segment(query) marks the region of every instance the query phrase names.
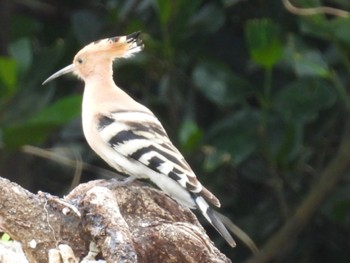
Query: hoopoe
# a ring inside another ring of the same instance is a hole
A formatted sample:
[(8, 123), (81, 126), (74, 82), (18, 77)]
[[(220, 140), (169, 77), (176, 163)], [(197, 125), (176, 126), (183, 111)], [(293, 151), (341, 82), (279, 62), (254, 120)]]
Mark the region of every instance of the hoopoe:
[(152, 112), (146, 107), (137, 102), (115, 84), (113, 80), (113, 61), (118, 58), (127, 58), (143, 49), (143, 44), (140, 38), (140, 31), (126, 36), (119, 36), (96, 41), (84, 47), (75, 56), (72, 64), (56, 72), (43, 82), (44, 84), (62, 75), (72, 72), (85, 82), (82, 107), (83, 132), (89, 145), (101, 158), (118, 171), (136, 178), (145, 178), (149, 179), (170, 196), (186, 207), (193, 209), (198, 208), (205, 217), (232, 247), (236, 246), (235, 242), (215, 212), (208, 203), (216, 207), (220, 207), (220, 201), (197, 180), (196, 176), (182, 155), (172, 143), (162, 125)]

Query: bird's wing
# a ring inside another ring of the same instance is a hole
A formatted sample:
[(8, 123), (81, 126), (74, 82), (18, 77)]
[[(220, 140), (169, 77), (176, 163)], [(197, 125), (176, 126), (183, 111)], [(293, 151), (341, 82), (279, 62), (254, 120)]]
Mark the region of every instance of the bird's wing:
[(129, 111), (119, 111), (106, 114), (102, 114), (98, 116), (98, 123), (97, 127), (102, 140), (120, 154), (128, 158), (138, 161), (152, 170), (163, 175), (167, 176), (175, 181), (190, 192), (201, 196), (214, 205), (219, 207), (220, 203), (218, 199), (198, 181), (192, 170), (182, 155), (172, 143), (163, 127), (157, 118), (152, 114), (147, 112)]
[[(235, 242), (213, 209), (208, 205), (207, 201), (219, 208), (220, 202), (210, 191), (203, 187), (182, 155), (170, 141), (167, 134), (161, 124), (155, 116), (148, 112), (126, 111), (120, 111), (98, 116), (97, 128), (102, 139), (107, 146), (125, 157), (134, 160), (157, 173), (171, 179), (179, 184), (182, 188), (187, 190), (194, 202), (205, 217), (217, 230), (232, 247), (235, 247)], [(171, 182), (165, 180), (168, 185), (165, 187), (172, 190), (168, 193), (180, 201), (184, 201), (183, 196), (174, 195), (175, 190)], [(132, 167), (127, 167), (126, 171), (133, 171)], [(125, 163), (122, 165), (134, 165)], [(112, 163), (109, 159), (108, 163)], [(154, 183), (159, 184), (155, 181)]]

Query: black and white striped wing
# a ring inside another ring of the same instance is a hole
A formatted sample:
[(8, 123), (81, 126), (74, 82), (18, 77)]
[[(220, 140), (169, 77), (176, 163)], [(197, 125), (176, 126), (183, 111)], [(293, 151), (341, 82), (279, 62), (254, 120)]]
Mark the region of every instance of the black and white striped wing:
[[(231, 246), (236, 246), (234, 241), (220, 219), (216, 215), (212, 208), (208, 205), (207, 201), (218, 207), (221, 205), (218, 199), (198, 181), (195, 175), (181, 154), (170, 141), (167, 134), (161, 124), (155, 116), (149, 113), (141, 112), (120, 111), (108, 115), (100, 115), (98, 118), (98, 127), (99, 133), (106, 147), (114, 150), (116, 154), (109, 152), (109, 157), (105, 156), (103, 157), (111, 166), (120, 168), (127, 173), (134, 176), (144, 177), (144, 173), (149, 173), (148, 177), (164, 191), (181, 203), (191, 208), (198, 207), (207, 220), (212, 224)], [(123, 166), (116, 163), (123, 162)], [(121, 154), (124, 159), (118, 158)]]
[[(144, 112), (139, 112), (121, 111), (112, 113), (108, 116), (104, 115), (99, 115), (98, 124), (99, 134), (105, 142), (117, 152), (128, 158), (135, 160), (156, 172), (167, 176), (180, 184), (184, 188), (191, 192), (201, 195), (217, 206), (216, 198), (207, 189), (203, 187), (182, 155), (170, 141), (166, 132), (157, 118), (152, 114)], [(129, 171), (133, 169), (126, 169)]]

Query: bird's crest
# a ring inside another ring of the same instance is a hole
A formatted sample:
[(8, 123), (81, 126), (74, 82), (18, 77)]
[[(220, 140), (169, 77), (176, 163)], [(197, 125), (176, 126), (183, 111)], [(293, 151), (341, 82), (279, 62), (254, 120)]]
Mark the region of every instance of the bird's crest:
[(87, 53), (105, 54), (109, 57), (115, 58), (120, 57), (124, 57), (124, 58), (132, 56), (133, 54), (141, 51), (144, 46), (142, 41), (140, 37), (141, 33), (140, 31), (126, 36), (118, 36), (99, 40), (95, 41), (88, 45), (83, 48), (77, 55), (77, 56), (82, 53)]

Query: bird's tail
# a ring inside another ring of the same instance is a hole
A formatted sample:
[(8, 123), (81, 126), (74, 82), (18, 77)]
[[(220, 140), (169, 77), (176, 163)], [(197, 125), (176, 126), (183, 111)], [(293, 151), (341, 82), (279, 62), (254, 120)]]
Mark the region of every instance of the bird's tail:
[(204, 216), (209, 222), (220, 234), (232, 248), (236, 246), (236, 244), (232, 237), (224, 225), (221, 220), (216, 214), (215, 210), (212, 209), (205, 200), (202, 196), (194, 196), (193, 194), (193, 197), (197, 206), (201, 212)]

